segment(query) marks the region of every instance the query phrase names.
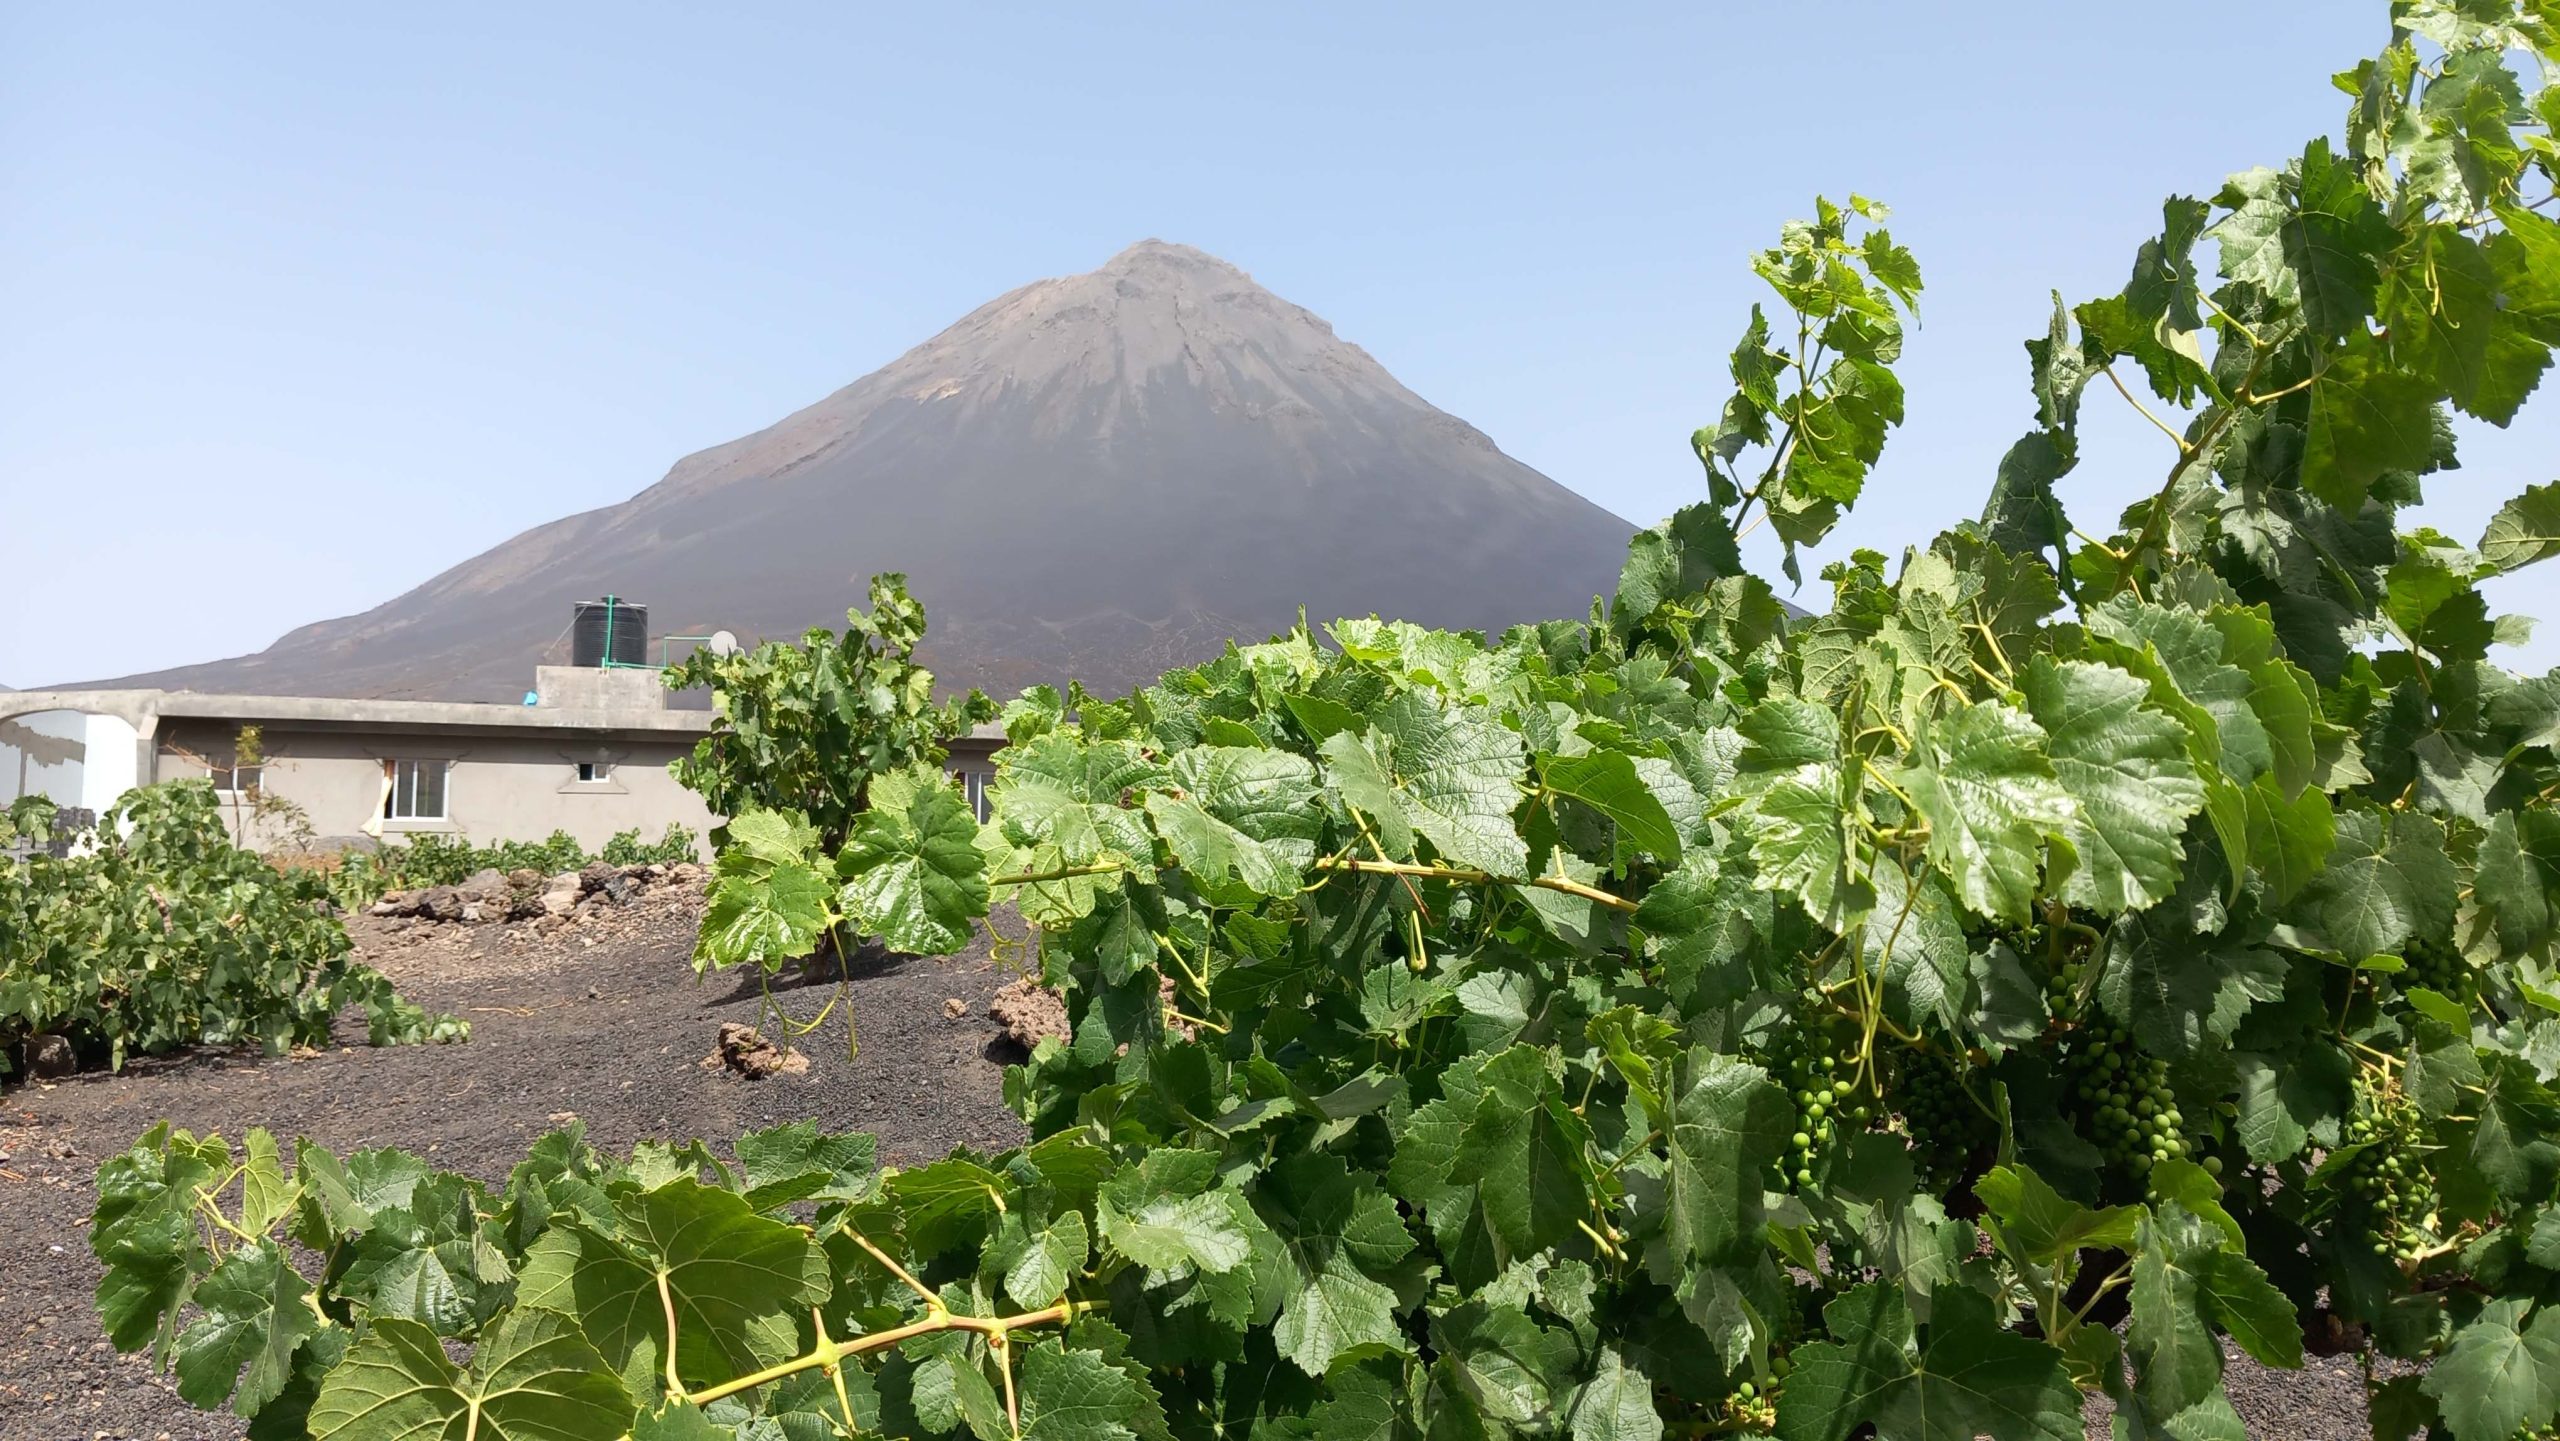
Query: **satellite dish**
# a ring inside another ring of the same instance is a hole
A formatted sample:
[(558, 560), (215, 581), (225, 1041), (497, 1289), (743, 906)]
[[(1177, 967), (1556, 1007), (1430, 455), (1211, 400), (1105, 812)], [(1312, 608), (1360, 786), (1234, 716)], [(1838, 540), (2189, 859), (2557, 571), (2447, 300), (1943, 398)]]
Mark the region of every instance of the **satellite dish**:
[(717, 656), (727, 656), (739, 653), (740, 645), (735, 635), (730, 631), (723, 629), (713, 633), (707, 642), (707, 647), (711, 653)]

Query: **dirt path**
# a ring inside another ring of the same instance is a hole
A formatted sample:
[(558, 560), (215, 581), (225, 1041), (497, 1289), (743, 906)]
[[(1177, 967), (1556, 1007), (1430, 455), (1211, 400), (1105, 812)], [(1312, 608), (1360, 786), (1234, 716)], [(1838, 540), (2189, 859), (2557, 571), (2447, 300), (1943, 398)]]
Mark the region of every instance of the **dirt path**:
[[(414, 1002), (467, 1015), (475, 1034), (467, 1045), (373, 1049), (361, 1045), (303, 1058), (199, 1056), (0, 1092), (0, 1395), (0, 1437), (68, 1441), (239, 1438), (237, 1419), (195, 1411), (140, 1357), (117, 1357), (100, 1336), (90, 1296), (99, 1274), (85, 1242), (95, 1168), (159, 1118), (236, 1138), (254, 1124), (339, 1150), (394, 1144), (497, 1183), (533, 1139), (574, 1113), (598, 1148), (618, 1152), (643, 1139), (701, 1136), (722, 1152), (738, 1132), (803, 1118), (879, 1135), (884, 1160), (911, 1165), (963, 1144), (993, 1148), (1015, 1143), (1021, 1131), (1000, 1102), (1004, 1052), (984, 1002), (1012, 973), (992, 964), (984, 944), (949, 960), (898, 958), (856, 970), (851, 999), (863, 1046), (848, 1064), (842, 1008), (802, 1044), (813, 1062), (806, 1074), (749, 1082), (699, 1067), (722, 1021), (756, 1021), (758, 995), (723, 978), (698, 985), (687, 961), (694, 923), (690, 905), (669, 900), (546, 938), (516, 925), (393, 929), (365, 919), (351, 927), (366, 958), (390, 973)], [(831, 988), (811, 987), (783, 993), (796, 1012), (813, 1015)], [(946, 1017), (946, 999), (966, 1001), (966, 1016)]]

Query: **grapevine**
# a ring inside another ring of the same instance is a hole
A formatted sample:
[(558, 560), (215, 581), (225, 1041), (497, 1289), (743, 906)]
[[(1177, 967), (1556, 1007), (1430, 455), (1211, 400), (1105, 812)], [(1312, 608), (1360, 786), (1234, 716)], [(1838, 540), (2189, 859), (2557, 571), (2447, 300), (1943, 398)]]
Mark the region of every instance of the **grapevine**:
[[(795, 730), (807, 668), (780, 654), (737, 680), (773, 744), (724, 832), (698, 955), (705, 966), (779, 966), (849, 928), (916, 952), (956, 952), (999, 906), (1033, 927), (1072, 1024), (1006, 1079), (1028, 1145), (889, 1174), (849, 1137), (741, 1137), (735, 1165), (696, 1146), (605, 1162), (549, 1141), (501, 1193), (313, 1153), (242, 1192), (317, 1254), (376, 1254), (375, 1277), (442, 1265), (450, 1292), (274, 1271), (245, 1211), (188, 1250), (152, 1206), (236, 1165), (147, 1137), (94, 1231), (118, 1344), (168, 1343), (189, 1394), (328, 1441), (399, 1437), (368, 1404), (409, 1386), (449, 1434), (516, 1436), (1428, 1437), (2044, 1439), (2079, 1434), (2095, 1394), (2127, 1435), (2243, 1435), (2222, 1381), (2227, 1356), (2298, 1367), (2306, 1334), (2363, 1362), (2374, 1435), (2513, 1441), (2560, 1407), (2560, 678), (2509, 675), (2490, 653), (2522, 629), (2481, 587), (2560, 553), (2560, 483), (2523, 487), (2467, 545), (2407, 516), (2423, 491), (2456, 483), (2450, 416), (2513, 421), (2560, 344), (2553, 106), (2511, 64), (2560, 62), (2544, 6), (2402, 0), (2386, 53), (2348, 74), (2345, 134), (2166, 207), (2121, 293), (2063, 306), (2029, 347), (2035, 426), (1999, 463), (1984, 515), (1903, 554), (1832, 561), (1830, 610), (1798, 618), (1740, 564), (1740, 532), (1767, 525), (1792, 577), (1868, 484), (1904, 411), (1897, 365), (1921, 273), (1871, 200), (1819, 204), (1752, 264), (1774, 298), (1745, 322), (1726, 399), (1695, 437), (1706, 496), (1635, 540), (1614, 594), (1590, 617), (1485, 637), (1362, 618), (1240, 646), (1116, 701), (1039, 691), (1012, 703), (987, 822), (938, 773), (921, 709), (858, 757)], [(2159, 485), (2108, 527), (2073, 490), (2082, 403), (2140, 405)], [(909, 674), (898, 638), (859, 662)]]
[[(189, 779), (129, 791), (94, 829), (72, 838), (64, 857), (38, 853), (19, 863), (0, 858), (0, 1075), (15, 1069), (19, 1052), (37, 1038), (57, 1038), (81, 1063), (120, 1068), (128, 1058), (198, 1045), (253, 1045), (270, 1054), (331, 1042), (340, 1012), (360, 1008), (373, 1044), (462, 1039), (469, 1029), (459, 1018), (431, 1015), (402, 999), (384, 976), (356, 962), (321, 881), (311, 870), (280, 870), (233, 843), (210, 785)], [(38, 797), (19, 801), (0, 820), (0, 843), (19, 833), (47, 840), (56, 818)]]

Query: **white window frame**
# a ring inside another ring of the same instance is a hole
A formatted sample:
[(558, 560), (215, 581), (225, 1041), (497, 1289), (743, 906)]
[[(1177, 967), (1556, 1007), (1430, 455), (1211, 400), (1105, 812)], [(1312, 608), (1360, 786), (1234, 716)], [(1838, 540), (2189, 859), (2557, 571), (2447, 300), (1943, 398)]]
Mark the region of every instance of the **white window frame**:
[[(445, 759), (405, 758), (392, 760), (392, 786), (385, 803), (384, 820), (395, 823), (444, 823), (450, 821), (450, 761)], [(430, 766), (437, 780), (434, 789), (438, 808), (432, 815), (416, 811), (418, 778), (427, 774)], [(401, 810), (405, 779), (410, 810), (405, 813)]]
[[(217, 793), (224, 796), (243, 795), (252, 799), (261, 794), (263, 782), (263, 765), (241, 766), (235, 763), (225, 764), (207, 761), (208, 779)], [(240, 783), (245, 773), (248, 783), (245, 787)]]
[(988, 797), (988, 787), (993, 778), (988, 772), (961, 769), (952, 772), (954, 782), (960, 788), (965, 802), (982, 825), (991, 818), (991, 804)]
[(608, 785), (612, 783), (614, 766), (610, 761), (597, 760), (574, 762), (573, 783), (580, 785)]

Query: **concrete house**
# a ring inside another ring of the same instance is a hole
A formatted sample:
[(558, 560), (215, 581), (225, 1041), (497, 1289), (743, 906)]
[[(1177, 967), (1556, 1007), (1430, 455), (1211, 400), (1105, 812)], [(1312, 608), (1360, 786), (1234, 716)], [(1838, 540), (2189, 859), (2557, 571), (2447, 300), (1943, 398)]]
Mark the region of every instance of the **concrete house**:
[[(717, 820), (667, 769), (712, 728), (710, 711), (671, 708), (657, 668), (627, 663), (539, 667), (525, 705), (232, 695), (160, 690), (0, 691), (0, 804), (39, 791), (65, 807), (101, 813), (132, 785), (209, 776), (234, 816), (238, 841), (262, 849), (309, 843), (330, 849), (432, 833), (479, 844), (538, 840), (564, 830), (592, 853), (617, 832), (636, 829), (653, 841), (672, 823), (704, 834)], [(986, 726), (952, 744), (948, 767), (981, 814), (1001, 729)], [(240, 737), (253, 726), (261, 764), (244, 765)], [(291, 805), (252, 808), (262, 795)]]

